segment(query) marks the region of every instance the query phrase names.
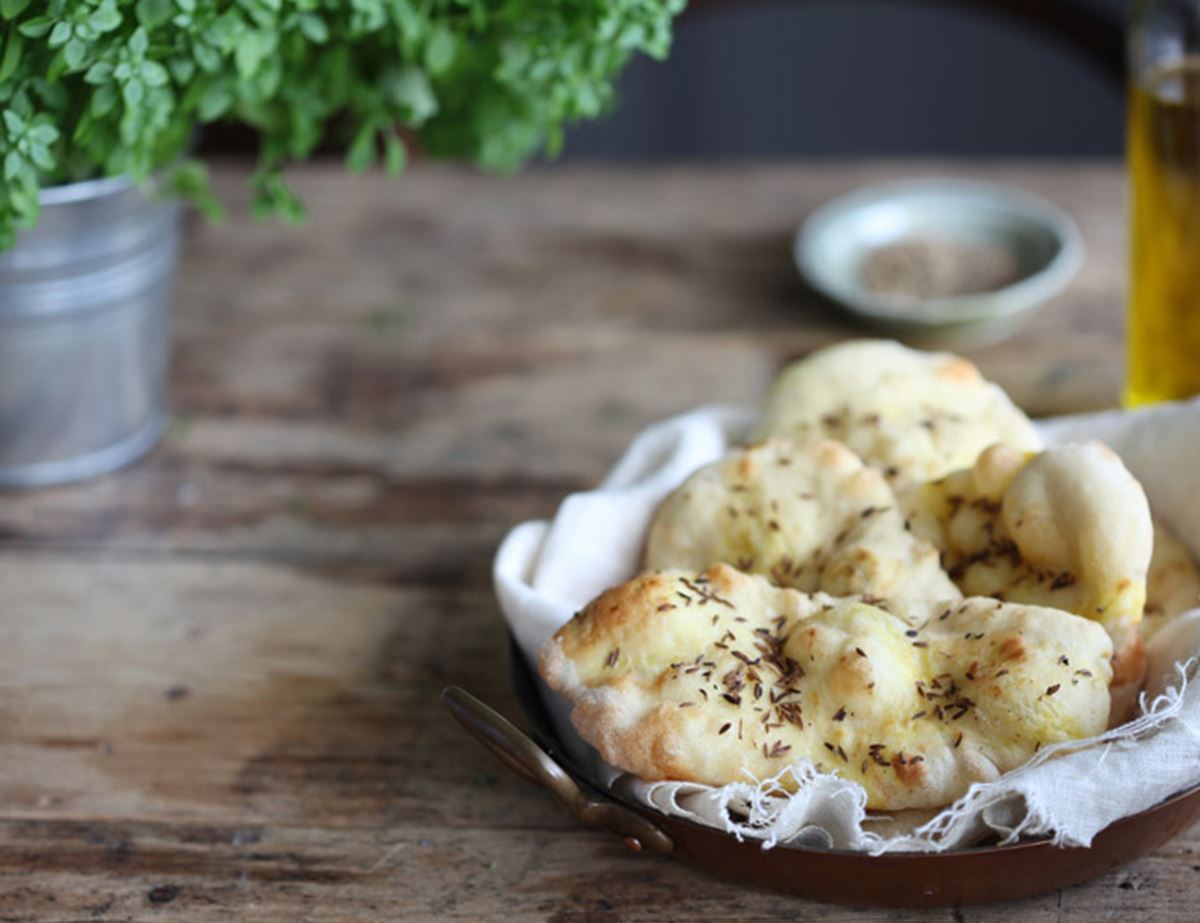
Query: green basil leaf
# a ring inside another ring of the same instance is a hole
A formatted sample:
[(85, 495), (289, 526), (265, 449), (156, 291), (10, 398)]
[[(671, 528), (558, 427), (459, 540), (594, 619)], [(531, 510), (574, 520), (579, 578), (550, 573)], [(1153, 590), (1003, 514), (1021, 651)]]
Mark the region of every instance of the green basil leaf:
[(113, 85), (109, 83), (97, 88), (92, 97), (89, 109), (92, 115), (98, 119), (103, 118), (115, 108), (118, 99), (117, 92)]
[(29, 130), (30, 137), (41, 144), (46, 145), (52, 144), (57, 141), (60, 136), (59, 130), (53, 125), (47, 122), (39, 122), (31, 127)]
[(4, 158), (4, 179), (9, 182), (13, 181), (25, 168), (24, 162), (16, 151), (9, 151)]
[(425, 64), (432, 75), (439, 75), (448, 70), (453, 63), (457, 52), (457, 43), (452, 33), (445, 29), (439, 29), (433, 33), (425, 50)]
[(2, 116), (3, 121), (9, 135), (15, 137), (23, 134), (26, 129), (26, 122), (17, 112), (10, 108), (3, 111)]
[(178, 85), (183, 86), (190, 83), (196, 72), (196, 63), (190, 59), (183, 57), (173, 57), (168, 64), (171, 74)]
[(65, 44), (71, 36), (72, 30), (71, 24), (64, 20), (60, 20), (54, 24), (48, 39), (48, 44), (50, 48), (58, 48)]
[(299, 23), (302, 33), (311, 41), (317, 44), (324, 44), (329, 38), (328, 28), (324, 20), (315, 14), (306, 13), (299, 16)]
[[(23, 166), (17, 175), (17, 181), (14, 188), (9, 191), (13, 203), (19, 216), (18, 224), (22, 227), (31, 227), (38, 213), (38, 184), (32, 171), (27, 169)], [(7, 174), (7, 160), (5, 166)]]
[(90, 26), (99, 33), (105, 33), (115, 30), (120, 26), (122, 19), (120, 12), (113, 3), (105, 3), (90, 16), (87, 21)]
[(150, 87), (159, 87), (163, 86), (169, 82), (169, 75), (165, 67), (156, 61), (144, 61), (140, 70), (139, 75), (143, 83)]
[[(176, 4), (171, 0), (138, 0), (136, 14), (138, 21), (145, 27), (152, 30), (167, 22), (175, 11)], [(185, 9), (182, 3), (178, 7), (185, 12), (190, 12), (194, 9), (194, 5), (191, 10)]]
[(64, 53), (60, 50), (52, 58), (45, 75), (46, 81), (53, 85), (57, 85), (61, 77), (67, 72), (68, 68)]
[(347, 157), (347, 167), (354, 172), (363, 172), (371, 166), (375, 159), (375, 129), (373, 124), (368, 123), (357, 132), (348, 150)]
[(0, 0), (0, 17), (11, 21), (15, 19), (23, 13), (33, 0)]
[(0, 59), (0, 84), (6, 82), (15, 72), (21, 60), (23, 40), (18, 30), (13, 30), (9, 34), (4, 46), (4, 51)]
[(21, 34), (31, 38), (40, 38), (47, 34), (55, 24), (55, 20), (48, 16), (41, 16), (28, 20), (21, 24), (18, 28)]
[(108, 82), (113, 78), (113, 67), (110, 63), (103, 61), (99, 61), (92, 65), (84, 74), (84, 81), (89, 84), (98, 86)]
[(389, 176), (394, 177), (400, 176), (405, 167), (407, 156), (407, 149), (402, 140), (396, 134), (390, 133), (385, 136), (385, 167)]
[(191, 202), (211, 221), (220, 221), (224, 216), (224, 210), (220, 202), (212, 192), (208, 171), (204, 164), (197, 161), (187, 161), (175, 167), (168, 176), (167, 187), (174, 194)]
[(123, 85), (122, 90), (122, 96), (126, 105), (130, 109), (137, 109), (144, 98), (145, 94), (145, 88), (139, 79), (132, 79)]
[(232, 103), (233, 97), (227, 85), (221, 81), (209, 87), (207, 91), (203, 94), (198, 103), (198, 114), (202, 122), (210, 122), (224, 115)]
[[(253, 180), (256, 208), (296, 220), (303, 210), (280, 174), (284, 163), (308, 156), (349, 121), (359, 127), (346, 153), (350, 167), (361, 170), (381, 156), (390, 174), (402, 171), (408, 155), (402, 130), (420, 129), (423, 146), (436, 156), (466, 157), (491, 169), (512, 169), (540, 147), (552, 154), (561, 143), (563, 123), (572, 118), (599, 113), (612, 103), (614, 77), (632, 53), (663, 54), (669, 45), (671, 17), (683, 7), (682, 0), (197, 0), (0, 0), (0, 113), (12, 113), (0, 131), (0, 158), (16, 149), (21, 170), (0, 186), (0, 242), (10, 240), (15, 228), (36, 216), (39, 180), (59, 182), (96, 174), (145, 175), (177, 160), (200, 123), (233, 116), (261, 133), (261, 167)], [(48, 140), (57, 128), (71, 143)], [(11, 118), (19, 118), (23, 127), (14, 133)]]
[(77, 38), (73, 38), (68, 41), (63, 50), (64, 59), (66, 63), (71, 70), (76, 70), (81, 67), (87, 55), (87, 46)]
[(50, 153), (47, 148), (39, 145), (36, 145), (30, 148), (30, 155), (33, 162), (40, 170), (47, 172), (52, 171), (56, 164), (55, 158)]
[(438, 108), (437, 100), (427, 77), (423, 71), (414, 67), (406, 67), (397, 72), (388, 83), (388, 91), (394, 103), (409, 121), (415, 125), (420, 125), (435, 113)]
[(197, 65), (203, 70), (210, 73), (218, 71), (221, 66), (221, 58), (219, 53), (214, 49), (206, 45), (196, 45), (193, 51), (196, 58)]
[(257, 30), (246, 32), (237, 43), (235, 51), (235, 61), (239, 74), (244, 78), (252, 77), (257, 71), (264, 58), (271, 52), (271, 44), (266, 33)]
[(138, 57), (144, 56), (149, 46), (149, 40), (148, 35), (144, 27), (139, 26), (130, 37), (128, 46), (132, 54)]

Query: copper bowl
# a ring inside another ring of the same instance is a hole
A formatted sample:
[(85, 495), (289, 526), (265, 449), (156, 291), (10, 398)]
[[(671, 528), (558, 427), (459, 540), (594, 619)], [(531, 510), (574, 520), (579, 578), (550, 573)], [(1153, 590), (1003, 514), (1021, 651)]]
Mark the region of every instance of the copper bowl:
[(1089, 848), (1055, 847), (1045, 838), (1004, 846), (987, 846), (936, 853), (898, 853), (875, 856), (844, 850), (783, 846), (764, 851), (757, 841), (741, 841), (722, 831), (663, 814), (592, 786), (571, 760), (554, 731), (532, 674), (514, 644), (509, 655), (510, 676), (519, 702), (533, 728), (532, 739), (464, 690), (450, 687), (442, 699), (459, 722), (520, 775), (543, 786), (584, 823), (619, 834), (631, 849), (673, 854), (716, 876), (817, 900), (857, 906), (920, 907), (954, 906), (1015, 899), (1070, 886), (1104, 874), (1156, 849), (1200, 818), (1200, 784), (1188, 789), (1143, 812), (1119, 820), (1098, 834)]

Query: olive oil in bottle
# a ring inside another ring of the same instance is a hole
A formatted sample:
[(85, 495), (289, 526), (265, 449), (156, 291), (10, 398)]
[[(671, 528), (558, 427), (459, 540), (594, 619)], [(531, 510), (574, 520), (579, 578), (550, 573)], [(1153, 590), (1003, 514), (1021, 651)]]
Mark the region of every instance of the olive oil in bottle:
[(1130, 185), (1130, 245), (1131, 255), (1127, 337), (1128, 347), (1124, 401), (1129, 406), (1200, 394), (1200, 56), (1187, 56), (1144, 73), (1131, 90), (1128, 117), (1128, 150)]

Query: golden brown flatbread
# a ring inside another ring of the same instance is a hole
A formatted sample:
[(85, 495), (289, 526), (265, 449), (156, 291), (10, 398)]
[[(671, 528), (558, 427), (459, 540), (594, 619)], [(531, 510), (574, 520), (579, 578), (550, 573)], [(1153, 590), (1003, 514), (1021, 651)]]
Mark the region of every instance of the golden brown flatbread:
[(1116, 649), (1114, 696), (1135, 695), (1143, 680), (1144, 658), (1139, 627), (1146, 598), (1147, 572), (1151, 556), (1152, 528), (1148, 503), (1142, 489), (1114, 452), (1098, 442), (1054, 447), (1040, 453), (1023, 453), (1001, 445), (986, 450), (972, 467), (906, 491), (900, 498), (916, 533), (942, 550), (944, 567), (966, 596), (982, 596), (1061, 609), (1099, 622), (1107, 629)]
[(826, 348), (792, 364), (780, 375), (770, 393), (758, 438), (777, 436), (802, 440), (823, 437), (840, 440), (866, 462), (879, 467), (896, 487), (937, 478), (973, 464), (980, 453), (991, 444), (1001, 443), (1020, 450), (1039, 450), (1044, 445), (1036, 429), (999, 386), (985, 380), (971, 362), (951, 354), (913, 350), (888, 340), (854, 340)]
[(1165, 528), (1156, 523), (1153, 532), (1153, 551), (1148, 572), (1145, 610), (1141, 626), (1143, 639), (1149, 640), (1164, 626), (1183, 612), (1200, 607), (1200, 571), (1187, 548)]
[(937, 549), (909, 532), (894, 495), (879, 471), (865, 466), (849, 449), (831, 439), (799, 443), (777, 439), (731, 452), (722, 460), (701, 468), (662, 502), (650, 527), (644, 556), (647, 569), (700, 569), (726, 562), (745, 572), (763, 574), (778, 585), (841, 596), (862, 594), (947, 600), (962, 595), (940, 566)]
[(1057, 610), (985, 599), (873, 603), (781, 588), (722, 564), (701, 573), (665, 572), (640, 576), (599, 596), (542, 647), (541, 676), (573, 704), (572, 719), (579, 732), (612, 765), (647, 780), (688, 780), (714, 785), (772, 777), (794, 760), (807, 760), (864, 786), (870, 809), (939, 808), (963, 794), (972, 782), (989, 780), (1025, 762), (1040, 746), (1101, 732), (1108, 717), (1111, 641), (1097, 623)]

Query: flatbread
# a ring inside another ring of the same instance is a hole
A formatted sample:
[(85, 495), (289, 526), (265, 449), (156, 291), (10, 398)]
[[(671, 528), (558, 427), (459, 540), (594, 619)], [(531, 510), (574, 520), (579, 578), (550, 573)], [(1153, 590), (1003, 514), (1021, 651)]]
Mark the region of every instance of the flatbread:
[(943, 566), (966, 596), (983, 596), (1057, 608), (1097, 621), (1106, 628), (1116, 648), (1115, 684), (1134, 691), (1141, 685), (1145, 665), (1139, 627), (1146, 598), (1146, 584), (1152, 544), (1150, 511), (1143, 489), (1114, 452), (1098, 442), (1053, 447), (1041, 453), (1022, 453), (1000, 445), (986, 450), (974, 466), (904, 492), (900, 499), (916, 533), (943, 551)]
[(792, 364), (780, 375), (771, 391), (757, 438), (776, 436), (797, 439), (824, 437), (840, 440), (864, 460), (882, 470), (894, 487), (934, 479), (973, 464), (982, 450), (997, 442), (1021, 450), (1039, 450), (1044, 445), (1036, 429), (999, 386), (985, 380), (971, 362), (949, 354), (913, 350), (891, 341), (857, 340), (826, 348)]
[(1141, 629), (1143, 638), (1149, 640), (1163, 627), (1183, 612), (1200, 607), (1200, 572), (1189, 550), (1165, 528), (1156, 523), (1153, 532), (1153, 551), (1148, 571), (1146, 601)]
[(1099, 624), (1056, 610), (984, 599), (872, 603), (774, 587), (768, 580), (719, 565), (701, 573), (663, 572), (640, 576), (599, 596), (543, 646), (540, 674), (574, 705), (571, 718), (579, 732), (611, 765), (647, 780), (686, 780), (715, 785), (773, 777), (791, 762), (807, 760), (864, 786), (869, 809), (939, 808), (963, 794), (972, 782), (989, 780), (1021, 764), (1043, 745), (1101, 732), (1108, 716), (1111, 642)]
[(645, 568), (699, 570), (718, 563), (728, 563), (745, 572), (763, 574), (778, 585), (841, 596), (863, 594), (894, 598), (952, 599), (962, 595), (940, 566), (937, 549), (909, 532), (892, 491), (879, 471), (865, 466), (849, 449), (831, 439), (799, 443), (777, 439), (730, 452), (720, 461), (701, 468), (661, 504), (650, 527), (645, 552)]

